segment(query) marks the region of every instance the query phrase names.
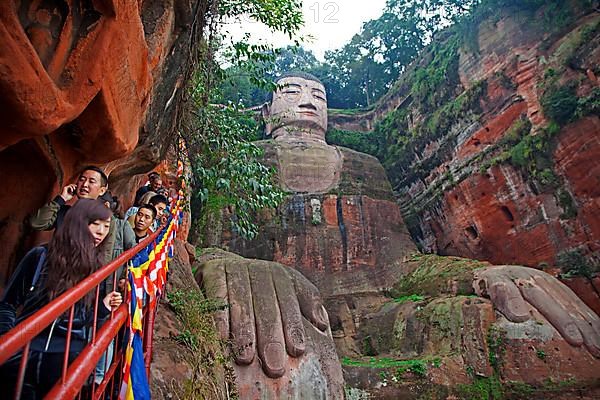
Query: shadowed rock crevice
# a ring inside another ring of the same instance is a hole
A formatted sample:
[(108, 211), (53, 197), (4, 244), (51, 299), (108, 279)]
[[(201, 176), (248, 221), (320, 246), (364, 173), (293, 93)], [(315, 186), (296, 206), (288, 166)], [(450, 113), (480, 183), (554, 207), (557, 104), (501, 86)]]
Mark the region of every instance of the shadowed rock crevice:
[(348, 244), (346, 228), (343, 218), (343, 209), (342, 211), (343, 203), (342, 198), (340, 195), (336, 200), (336, 209), (337, 221), (339, 229), (342, 247), (342, 263), (341, 267), (343, 271), (348, 271)]

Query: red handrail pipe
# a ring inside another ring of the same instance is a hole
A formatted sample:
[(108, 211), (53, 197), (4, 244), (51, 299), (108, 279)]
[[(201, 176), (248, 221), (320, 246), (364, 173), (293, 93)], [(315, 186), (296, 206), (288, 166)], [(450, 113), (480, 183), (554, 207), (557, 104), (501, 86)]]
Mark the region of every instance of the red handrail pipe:
[(54, 386), (52, 390), (45, 396), (45, 399), (74, 399), (79, 392), (80, 388), (84, 385), (87, 379), (95, 369), (97, 363), (102, 356), (104, 351), (117, 334), (122, 325), (124, 324), (128, 316), (127, 305), (123, 304), (114, 313), (113, 318), (107, 321), (98, 332), (98, 339), (95, 344), (89, 344), (69, 366), (67, 372), (65, 380)]
[(127, 250), (118, 257), (86, 278), (76, 285), (49, 303), (5, 334), (0, 337), (0, 365), (5, 362), (39, 334), (56, 319), (83, 297), (117, 270), (119, 266), (124, 264), (158, 237), (164, 226), (162, 226), (153, 233), (147, 238), (131, 249)]

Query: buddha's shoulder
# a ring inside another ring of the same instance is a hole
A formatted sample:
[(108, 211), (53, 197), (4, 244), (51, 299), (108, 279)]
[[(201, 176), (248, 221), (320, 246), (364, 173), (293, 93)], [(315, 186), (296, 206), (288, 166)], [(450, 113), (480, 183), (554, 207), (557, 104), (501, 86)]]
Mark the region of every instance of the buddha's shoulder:
[(384, 168), (376, 157), (340, 146), (336, 146), (338, 150), (343, 156), (343, 166), (338, 191), (347, 194), (356, 194), (361, 193), (367, 195), (372, 198), (388, 200), (393, 200), (393, 195), (391, 186), (387, 178)]
[[(383, 167), (376, 157), (339, 146), (322, 145), (326, 147), (340, 155), (342, 159), (339, 184), (331, 191), (346, 194), (366, 194), (373, 198), (389, 200), (393, 200), (392, 190)], [(306, 150), (307, 154), (321, 145), (298, 142), (292, 142), (269, 140), (262, 140), (254, 143), (264, 151), (262, 159), (267, 165), (277, 167), (279, 163), (287, 161), (286, 153)]]

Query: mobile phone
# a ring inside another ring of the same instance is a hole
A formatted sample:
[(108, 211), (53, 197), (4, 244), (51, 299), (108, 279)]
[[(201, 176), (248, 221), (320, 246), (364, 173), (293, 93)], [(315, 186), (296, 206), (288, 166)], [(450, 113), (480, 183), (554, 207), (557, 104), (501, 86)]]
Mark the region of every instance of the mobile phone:
[(67, 189), (68, 193), (71, 195), (75, 195), (75, 189), (73, 187), (69, 186)]

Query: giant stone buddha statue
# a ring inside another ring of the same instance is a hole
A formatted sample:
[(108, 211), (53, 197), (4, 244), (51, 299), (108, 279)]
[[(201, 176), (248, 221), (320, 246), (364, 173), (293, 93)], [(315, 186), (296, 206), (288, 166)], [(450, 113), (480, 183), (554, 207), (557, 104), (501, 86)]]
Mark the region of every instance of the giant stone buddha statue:
[[(281, 77), (271, 103), (263, 108), (267, 133), (272, 139), (256, 142), (264, 151), (264, 162), (277, 168), (279, 185), (290, 193), (283, 205), (259, 218), (260, 232), (256, 239), (248, 242), (225, 228), (216, 244), (234, 253), (216, 252), (204, 257), (202, 282), (212, 295), (226, 300), (232, 306), (218, 315), (217, 320), (223, 336), (232, 340), (238, 381), (244, 398), (327, 398), (341, 398), (338, 359), (331, 357), (330, 339), (333, 335), (338, 355), (359, 357), (366, 354), (358, 342), (367, 327), (373, 335), (387, 335), (409, 354), (423, 356), (437, 345), (426, 342), (439, 321), (422, 319), (411, 325), (406, 323), (410, 315), (398, 305), (390, 305), (389, 290), (413, 275), (419, 266), (410, 259), (417, 251), (407, 231), (382, 166), (374, 157), (326, 143), (327, 105), (325, 88), (317, 78), (305, 73), (294, 73)], [(600, 356), (600, 318), (572, 292), (555, 278), (541, 271), (519, 266), (482, 265), (466, 274), (446, 271), (440, 277), (430, 270), (422, 276), (442, 282), (444, 289), (428, 295), (444, 297), (431, 302), (437, 304), (461, 293), (471, 293), (458, 301), (462, 324), (475, 326), (473, 335), (463, 339), (463, 353), (473, 354), (471, 367), (478, 375), (489, 376), (491, 370), (486, 353), (486, 331), (492, 323), (507, 328), (507, 338), (515, 341), (515, 348), (507, 350), (517, 359), (525, 343), (559, 343), (571, 348), (595, 366)], [(405, 336), (412, 330), (412, 336), (420, 336), (419, 348), (411, 348)], [(313, 379), (312, 393), (298, 394), (306, 379)], [(390, 314), (394, 319), (389, 332), (376, 332), (384, 330)], [(318, 357), (320, 345), (326, 349), (327, 357)], [(465, 367), (469, 357), (463, 354)], [(320, 383), (323, 391), (314, 391)]]

